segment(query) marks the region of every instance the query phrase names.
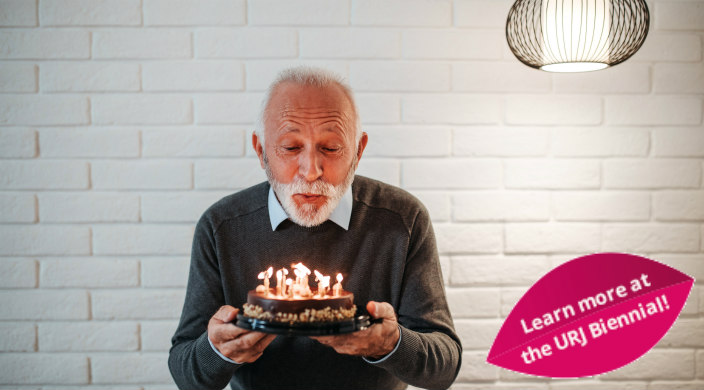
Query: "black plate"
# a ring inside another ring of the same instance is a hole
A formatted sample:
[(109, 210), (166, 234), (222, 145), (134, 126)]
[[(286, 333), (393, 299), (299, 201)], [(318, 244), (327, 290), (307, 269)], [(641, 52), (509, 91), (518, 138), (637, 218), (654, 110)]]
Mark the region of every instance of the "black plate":
[(292, 336), (315, 336), (334, 335), (350, 333), (366, 329), (372, 325), (377, 323), (381, 323), (384, 319), (372, 319), (367, 315), (361, 315), (349, 320), (327, 323), (305, 324), (292, 324), (255, 319), (239, 313), (235, 325), (244, 329), (274, 334), (278, 334)]

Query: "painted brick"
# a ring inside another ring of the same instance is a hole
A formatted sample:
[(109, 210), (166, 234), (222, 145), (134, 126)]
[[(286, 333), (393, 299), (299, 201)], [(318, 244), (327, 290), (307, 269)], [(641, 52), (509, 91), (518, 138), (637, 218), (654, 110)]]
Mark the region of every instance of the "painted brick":
[(452, 22), (452, 5), (450, 1), (432, 1), (432, 2), (420, 0), (393, 0), (381, 2), (370, 0), (358, 0), (352, 2), (352, 24), (361, 25), (413, 26), (449, 26)]
[(701, 40), (699, 36), (695, 34), (683, 34), (657, 31), (651, 28), (649, 32), (648, 36), (643, 45), (629, 61), (642, 61), (649, 62), (654, 61), (661, 62), (664, 58), (668, 61), (678, 61), (693, 62), (701, 60), (702, 56)]
[(89, 314), (88, 307), (88, 294), (84, 291), (68, 290), (41, 291), (37, 290), (5, 290), (0, 292), (0, 319), (5, 320), (79, 320), (88, 319)]
[(37, 143), (36, 145), (37, 134), (34, 129), (22, 128), (0, 128), (0, 158), (31, 158), (37, 156)]
[(604, 226), (602, 233), (602, 250), (636, 253), (669, 252), (677, 253), (682, 252), (696, 252), (699, 248), (699, 226), (691, 224), (614, 224)]
[(400, 186), (401, 170), (400, 163), (396, 160), (384, 159), (363, 158), (360, 161), (356, 174), (368, 177), (374, 179), (396, 186)]
[(405, 58), (418, 59), (500, 59), (505, 38), (503, 31), (499, 30), (469, 30), (465, 29), (455, 30), (425, 29), (403, 31), (402, 40), (402, 53)]
[(144, 24), (148, 26), (163, 26), (186, 25), (202, 26), (225, 25), (242, 25), (246, 23), (246, 4), (245, 0), (182, 0), (175, 1), (171, 0), (145, 0), (143, 5), (144, 9)]
[(401, 119), (401, 104), (398, 96), (383, 94), (367, 94), (361, 93), (356, 96), (357, 107), (362, 123), (369, 124), (379, 123), (383, 124), (398, 123)]
[(0, 162), (0, 188), (5, 189), (84, 189), (88, 188), (88, 166), (85, 162), (69, 161), (8, 161), (6, 162)]
[(497, 319), (481, 319), (477, 320), (459, 320), (455, 321), (455, 328), (457, 333), (461, 340), (463, 348), (466, 351), (476, 349), (488, 351), (492, 344), (502, 324), (502, 321)]
[(673, 93), (677, 94), (686, 93), (691, 93), (700, 94), (704, 93), (704, 67), (700, 64), (656, 64), (654, 72), (654, 89), (656, 93)]
[(0, 333), (4, 335), (0, 340), (0, 351), (5, 352), (31, 352), (35, 351), (36, 345), (36, 330), (34, 324), (24, 322), (22, 323), (8, 323), (4, 322), (0, 324)]
[(601, 229), (598, 224), (576, 223), (553, 223), (549, 224), (527, 223), (510, 223), (505, 226), (506, 243), (505, 248), (505, 253), (537, 253), (570, 252), (586, 253), (595, 252), (600, 249), (601, 235)]
[(704, 351), (698, 351), (695, 353), (697, 378), (702, 379), (704, 379)]
[(92, 313), (95, 319), (107, 320), (122, 319), (179, 319), (186, 290), (180, 289), (150, 289), (146, 290), (136, 289), (123, 289), (121, 290), (96, 290), (91, 293)]
[(149, 321), (141, 322), (140, 326), (141, 344), (141, 349), (144, 351), (151, 351), (164, 352), (169, 350), (171, 346), (171, 337), (175, 332), (178, 325), (178, 321)]
[(581, 157), (598, 156), (608, 157), (613, 156), (644, 156), (648, 154), (650, 142), (648, 129), (616, 127), (618, 128), (561, 128), (552, 130), (552, 153), (556, 156), (577, 156)]
[(188, 277), (190, 261), (189, 257), (173, 257), (165, 258), (149, 257), (141, 259), (141, 282), (143, 287), (186, 287)]
[(192, 37), (190, 31), (175, 29), (124, 29), (119, 31), (99, 31), (93, 32), (93, 57), (97, 59), (168, 59), (193, 58)]
[(454, 19), (454, 25), (460, 27), (468, 27), (505, 28), (506, 18), (513, 3), (511, 0), (456, 0), (454, 3), (453, 15)]
[(183, 95), (150, 95), (137, 94), (133, 95), (115, 95), (95, 96), (91, 97), (91, 103), (94, 123), (108, 125), (142, 124), (146, 125), (167, 124), (189, 124), (193, 122), (193, 111), (191, 98)]
[(658, 29), (663, 30), (704, 30), (704, 4), (695, 1), (691, 2), (660, 2), (655, 5), (655, 15), (654, 20)]
[(700, 220), (704, 221), (704, 191), (665, 191), (663, 192), (656, 192), (653, 199), (654, 209), (654, 215), (656, 220), (663, 221), (692, 220)]
[(127, 255), (150, 254), (160, 255), (181, 254), (190, 254), (191, 244), (193, 233), (193, 227), (181, 225), (161, 225), (125, 225), (97, 226), (93, 227), (93, 233), (94, 253), (101, 255)]
[(91, 355), (91, 376), (93, 383), (100, 384), (125, 383), (169, 383), (173, 380), (170, 374), (168, 367), (165, 363), (168, 359), (168, 353), (137, 353), (133, 354), (119, 354)]
[(33, 26), (37, 26), (37, 6), (35, 0), (0, 0), (0, 26), (5, 27), (12, 27)]
[(456, 381), (461, 382), (493, 381), (498, 379), (499, 373), (499, 368), (488, 363), (487, 361), (487, 352), (483, 351), (470, 351), (462, 353), (462, 365), (460, 368)]
[(704, 127), (684, 128), (672, 127), (670, 128), (657, 128), (653, 130), (653, 139), (652, 152), (654, 156), (692, 157), (704, 157)]
[[(6, 63), (0, 63), (0, 92), (37, 92), (37, 65), (26, 63)], [(0, 9), (3, 7), (0, 3)], [(2, 17), (0, 13), (0, 18)]]
[(401, 57), (401, 36), (399, 32), (387, 29), (351, 28), (340, 29), (336, 28), (303, 29), (300, 33), (300, 55), (304, 58), (369, 58), (376, 59)]
[(553, 214), (556, 220), (567, 221), (629, 221), (650, 220), (650, 194), (646, 192), (593, 191), (591, 192), (556, 192), (552, 194)]
[[(525, 287), (511, 287), (507, 288), (505, 287), (501, 289), (501, 317), (503, 318), (507, 317), (521, 298), (527, 291), (529, 287), (527, 286)], [(529, 283), (533, 284), (535, 281)]]
[(499, 289), (483, 288), (447, 288), (446, 293), (447, 301), (450, 308), (453, 318), (497, 317), (499, 313), (500, 293)]
[(644, 125), (648, 126), (659, 125), (697, 125), (701, 123), (702, 115), (702, 98), (687, 97), (651, 96), (630, 96), (614, 97), (606, 97), (605, 109), (606, 123), (618, 125)]
[[(501, 251), (503, 243), (503, 236), (502, 227), (497, 224), (435, 224), (434, 229), (436, 233), (437, 242), (439, 254), (484, 253), (496, 253)], [(453, 266), (453, 275), (456, 270)]]
[(690, 319), (682, 318), (674, 323), (672, 327), (658, 343), (655, 347), (694, 348), (702, 348), (704, 345), (704, 320), (698, 319)]
[(206, 191), (194, 193), (192, 192), (144, 193), (141, 197), (141, 220), (145, 222), (185, 222), (192, 223), (196, 222), (207, 208), (218, 200), (231, 193), (231, 191), (220, 191), (214, 192)]
[(464, 156), (478, 156), (482, 157), (495, 156), (538, 156), (547, 154), (548, 144), (548, 131), (542, 128), (518, 127), (461, 127), (453, 129), (453, 155)]
[(449, 160), (431, 159), (410, 159), (402, 161), (402, 180), (404, 188), (430, 188), (435, 189), (442, 188), (455, 189), (478, 188), (495, 188), (501, 185), (502, 170), (500, 161), (483, 159), (472, 160), (468, 159)]
[(39, 13), (41, 24), (45, 26), (115, 26), (130, 25), (135, 26), (141, 24), (141, 0), (42, 0), (40, 4)]
[(416, 157), (449, 156), (450, 152), (449, 146), (451, 141), (451, 130), (447, 128), (407, 127), (370, 127), (365, 130), (373, 142), (369, 142), (364, 152), (364, 156), (383, 157)]
[(450, 220), (451, 214), (450, 196), (445, 191), (412, 191), (412, 194), (420, 200), (429, 212), (432, 221), (441, 221), (445, 222)]
[(698, 187), (701, 179), (701, 166), (697, 160), (659, 160), (635, 159), (633, 160), (612, 160), (604, 162), (604, 186), (608, 188), (671, 188)]
[(242, 64), (238, 62), (212, 61), (202, 62), (198, 61), (190, 62), (156, 62), (143, 64), (143, 85), (145, 91), (235, 91), (244, 89), (244, 74)]
[(39, 148), (42, 157), (93, 157), (98, 158), (121, 157), (139, 157), (140, 151), (140, 135), (137, 129), (91, 128), (45, 128), (39, 130)]
[(286, 28), (249, 28), (229, 29), (206, 28), (198, 30), (195, 36), (196, 56), (200, 58), (265, 58), (296, 57), (298, 53), (298, 36), (295, 30)]
[(646, 93), (650, 91), (650, 65), (634, 62), (627, 62), (620, 66), (611, 67), (598, 72), (566, 73), (554, 73), (552, 74), (555, 91), (561, 93), (586, 93), (609, 94), (642, 93)]
[(248, 3), (248, 23), (255, 25), (300, 25), (304, 26), (319, 25), (348, 25), (350, 17), (349, 12), (349, 0), (261, 0)]
[(244, 155), (245, 130), (227, 127), (202, 127), (187, 129), (172, 128), (158, 129), (149, 129), (142, 132), (143, 153), (145, 157), (235, 157)]
[(548, 193), (544, 192), (516, 191), (477, 191), (466, 193), (460, 193), (453, 195), (453, 220), (462, 221), (548, 221), (550, 214), (550, 198)]
[(116, 91), (123, 92), (128, 91), (135, 92), (140, 90), (140, 64), (108, 62), (49, 62), (40, 64), (41, 90), (47, 92), (93, 92)]
[(210, 95), (202, 95), (195, 98), (196, 123), (201, 124), (228, 124), (237, 123), (250, 125), (254, 124), (259, 114), (263, 94), (212, 94)]
[(139, 285), (139, 265), (137, 259), (103, 259), (91, 257), (85, 258), (67, 258), (41, 259), (40, 264), (40, 287), (47, 288), (86, 287), (90, 288), (121, 287), (133, 287)]
[(411, 92), (415, 91), (426, 92), (433, 92), (450, 91), (450, 67), (445, 64), (430, 62), (355, 62), (350, 65), (350, 83), (353, 89), (361, 91), (394, 91)]
[(598, 188), (600, 184), (600, 166), (598, 161), (565, 159), (522, 159), (505, 161), (505, 183), (508, 188), (572, 189), (585, 188)]
[(0, 222), (6, 223), (8, 222), (12, 223), (16, 222), (25, 223), (29, 223), (36, 222), (37, 218), (36, 207), (36, 198), (33, 194), (25, 193), (0, 193)]
[(506, 62), (485, 62), (453, 63), (452, 68), (452, 89), (456, 91), (481, 92), (528, 92), (533, 93), (550, 91), (552, 82), (550, 74), (532, 69), (516, 61)]
[(220, 160), (200, 159), (195, 162), (195, 187), (198, 189), (240, 189), (248, 187), (266, 180), (266, 175), (264, 171), (261, 167), (258, 159), (251, 158), (228, 160)]
[(133, 322), (116, 322), (90, 321), (88, 322), (64, 322), (42, 323), (38, 324), (38, 346), (40, 352), (66, 352), (89, 351), (133, 351), (139, 348), (139, 332), (137, 324)]
[(427, 122), (437, 124), (443, 123), (458, 124), (493, 124), (498, 123), (500, 116), (500, 102), (498, 98), (489, 96), (457, 95), (436, 95), (406, 95), (402, 97), (402, 117), (404, 122), (415, 123), (423, 123)]
[(191, 162), (177, 160), (167, 161), (135, 161), (113, 162), (93, 162), (91, 171), (93, 187), (97, 189), (189, 189), (193, 188), (192, 166)]
[(694, 352), (691, 350), (670, 350), (654, 349), (632, 363), (617, 370), (604, 374), (603, 378), (606, 380), (640, 379), (638, 380), (657, 379), (662, 380), (685, 379), (690, 379), (694, 378)]
[(3, 288), (33, 288), (37, 286), (37, 264), (34, 259), (20, 258), (8, 258), (0, 260), (0, 285)]
[[(84, 356), (72, 354), (41, 354), (13, 353), (0, 355), (0, 371), (4, 384), (53, 384), (76, 385), (89, 383), (89, 366), (88, 359)], [(41, 370), (36, 369), (41, 366)]]
[(82, 97), (68, 96), (37, 96), (7, 95), (5, 96), (0, 96), (0, 125), (75, 125), (88, 124), (89, 120), (89, 111), (88, 100)]
[[(245, 65), (246, 85), (248, 91), (263, 91), (267, 90), (271, 82), (273, 82), (281, 71), (290, 67), (305, 66), (322, 68), (334, 73), (344, 78), (348, 78), (348, 62), (340, 60), (305, 60), (301, 59), (279, 60), (274, 59), (260, 60), (248, 60)], [(370, 42), (365, 43), (370, 45)]]
[(90, 35), (89, 31), (69, 30), (31, 30), (5, 30), (0, 32), (0, 58), (5, 59), (86, 59), (90, 57)]
[[(550, 270), (550, 261), (544, 256), (510, 256), (506, 257), (484, 256), (453, 256), (450, 261), (453, 272), (450, 279), (452, 285), (487, 286), (500, 286), (529, 284), (533, 283)], [(497, 304), (496, 309), (501, 306)]]
[[(662, 255), (653, 256), (652, 258), (676, 269), (692, 277), (696, 280), (700, 280), (704, 279), (704, 254), (694, 254), (690, 255), (674, 254), (660, 254)], [(690, 299), (695, 298), (695, 304), (696, 302), (695, 292), (690, 294)], [(692, 314), (697, 314), (697, 308), (695, 307)]]
[(0, 227), (0, 255), (81, 255), (90, 253), (90, 228), (81, 226), (62, 226), (58, 225), (46, 226), (13, 226), (5, 225)]
[(508, 124), (547, 125), (593, 125), (600, 124), (602, 119), (602, 100), (597, 97), (525, 95), (527, 96), (512, 96), (505, 99), (505, 119)]

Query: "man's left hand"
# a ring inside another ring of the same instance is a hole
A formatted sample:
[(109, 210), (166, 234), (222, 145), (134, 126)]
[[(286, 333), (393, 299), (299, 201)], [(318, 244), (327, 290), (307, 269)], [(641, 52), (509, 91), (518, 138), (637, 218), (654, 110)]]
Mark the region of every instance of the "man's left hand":
[(382, 318), (383, 322), (379, 324), (375, 324), (364, 330), (348, 334), (333, 336), (326, 336), (310, 337), (323, 344), (334, 348), (338, 353), (379, 359), (393, 351), (400, 337), (400, 333), (395, 312), (393, 308), (389, 303), (370, 301), (367, 305), (367, 310), (372, 318)]

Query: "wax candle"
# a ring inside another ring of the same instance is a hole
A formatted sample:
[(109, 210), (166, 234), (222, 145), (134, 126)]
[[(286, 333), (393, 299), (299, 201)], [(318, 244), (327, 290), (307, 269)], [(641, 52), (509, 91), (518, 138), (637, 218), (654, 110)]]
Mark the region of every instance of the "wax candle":
[(341, 282), (343, 279), (343, 277), (341, 273), (338, 273), (336, 279), (337, 279), (337, 283), (333, 286), (333, 295), (336, 297), (340, 296), (342, 291), (342, 287)]

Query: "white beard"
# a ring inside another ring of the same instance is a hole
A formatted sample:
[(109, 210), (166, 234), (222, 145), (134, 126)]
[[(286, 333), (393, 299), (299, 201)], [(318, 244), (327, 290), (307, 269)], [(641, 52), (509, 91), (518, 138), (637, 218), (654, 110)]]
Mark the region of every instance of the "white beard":
[[(336, 186), (319, 179), (313, 182), (307, 182), (301, 176), (296, 176), (292, 182), (287, 184), (282, 183), (275, 180), (268, 164), (268, 160), (265, 155), (264, 160), (267, 177), (278, 199), (289, 218), (296, 224), (306, 227), (312, 227), (317, 226), (323, 223), (327, 220), (338, 205), (342, 197), (351, 184), (354, 178), (355, 168), (357, 158), (354, 158), (344, 182)], [(326, 202), (321, 206), (310, 204), (297, 205), (293, 199), (293, 195), (302, 193), (321, 195), (326, 197)]]

